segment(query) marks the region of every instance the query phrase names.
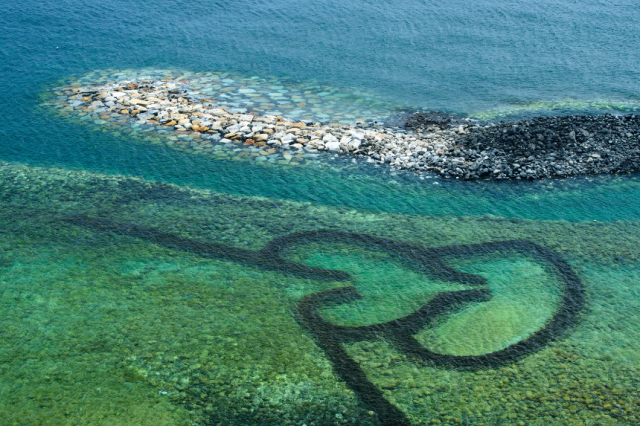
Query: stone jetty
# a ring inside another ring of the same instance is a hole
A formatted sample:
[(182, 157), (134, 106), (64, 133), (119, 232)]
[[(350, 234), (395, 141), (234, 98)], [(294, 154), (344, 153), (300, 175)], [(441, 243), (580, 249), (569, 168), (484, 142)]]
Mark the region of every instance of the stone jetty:
[(352, 124), (305, 120), (291, 120), (282, 115), (261, 114), (224, 105), (219, 99), (206, 97), (178, 79), (144, 79), (140, 78), (93, 84), (74, 85), (57, 89), (59, 108), (92, 118), (96, 124), (108, 121), (129, 122), (154, 130), (165, 139), (168, 146), (200, 153), (232, 152), (235, 157), (260, 162), (285, 163), (322, 162), (324, 153), (349, 156), (358, 161), (422, 173), (434, 173), (443, 177), (467, 180), (486, 179), (537, 179), (547, 177), (565, 177), (585, 174), (637, 172), (640, 168), (640, 116), (588, 116), (552, 117), (482, 125), (469, 119), (461, 119), (422, 112), (405, 116), (403, 125), (393, 126), (372, 120), (362, 121)]

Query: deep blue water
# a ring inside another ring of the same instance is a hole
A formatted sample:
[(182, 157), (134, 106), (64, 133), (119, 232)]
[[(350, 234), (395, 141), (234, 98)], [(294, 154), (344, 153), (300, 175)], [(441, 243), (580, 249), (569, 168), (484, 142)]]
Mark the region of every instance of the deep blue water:
[[(506, 103), (568, 98), (638, 100), (640, 4), (631, 0), (601, 1), (515, 1), (506, 3), (486, 0), (477, 2), (451, 1), (424, 2), (416, 1), (377, 2), (347, 1), (251, 1), (198, 3), (170, 1), (156, 1), (152, 6), (129, 1), (93, 2), (4, 2), (1, 36), (5, 81), (21, 92), (28, 86), (86, 69), (171, 65), (195, 70), (230, 69), (251, 73), (319, 80), (335, 84), (368, 88), (408, 104), (466, 112)], [(13, 80), (18, 74), (29, 80)]]
[[(39, 95), (59, 79), (103, 68), (174, 67), (193, 71), (228, 70), (253, 75), (283, 77), (367, 90), (408, 107), (439, 109), (462, 114), (539, 102), (604, 100), (613, 104), (639, 101), (640, 5), (633, 1), (491, 2), (370, 2), (252, 1), (203, 3), (160, 1), (149, 4), (127, 1), (95, 2), (64, 1), (43, 3), (31, 1), (5, 2), (0, 20), (0, 75), (3, 83), (0, 160), (134, 175), (232, 193), (294, 199), (373, 210), (415, 214), (494, 215), (542, 219), (599, 220), (637, 219), (640, 209), (636, 177), (582, 179), (533, 185), (444, 183), (440, 186), (418, 181), (390, 184), (376, 173), (353, 176), (348, 181), (331, 173), (294, 172), (239, 165), (185, 155), (152, 146), (132, 145), (124, 138), (93, 132), (48, 115), (37, 108)], [(298, 173), (296, 179), (288, 179), (287, 173)]]

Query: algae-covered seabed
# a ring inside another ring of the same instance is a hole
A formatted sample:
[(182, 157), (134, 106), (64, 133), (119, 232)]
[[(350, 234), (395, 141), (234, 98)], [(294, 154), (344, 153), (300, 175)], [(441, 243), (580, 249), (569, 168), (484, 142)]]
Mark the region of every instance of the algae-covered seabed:
[[(584, 223), (486, 218), (428, 217), (380, 214), (267, 199), (224, 195), (135, 179), (4, 163), (0, 165), (0, 339), (0, 417), (6, 425), (256, 425), (377, 424), (377, 418), (332, 371), (332, 366), (309, 333), (296, 322), (293, 309), (303, 295), (353, 283), (363, 294), (363, 301), (323, 309), (324, 318), (337, 324), (360, 325), (387, 321), (412, 312), (439, 291), (460, 289), (460, 284), (430, 280), (386, 254), (342, 242), (312, 243), (291, 248), (288, 259), (351, 273), (352, 283), (321, 281), (174, 249), (142, 239), (73, 224), (64, 220), (79, 214), (163, 231), (192, 239), (258, 251), (276, 236), (321, 229), (363, 233), (432, 247), (520, 239), (526, 239), (556, 252), (571, 264), (586, 288), (587, 303), (576, 328), (543, 349), (507, 366), (471, 371), (439, 368), (414, 362), (382, 339), (343, 345), (375, 385), (414, 424), (522, 425), (573, 424), (637, 424), (640, 420), (639, 394), (640, 326), (638, 287), (640, 228), (636, 222)], [(443, 354), (472, 355), (495, 351), (529, 335), (550, 320), (559, 299), (558, 280), (545, 265), (524, 255), (508, 252), (448, 260), (459, 270), (484, 275), (494, 296), (489, 302), (471, 304), (415, 336), (423, 345)]]

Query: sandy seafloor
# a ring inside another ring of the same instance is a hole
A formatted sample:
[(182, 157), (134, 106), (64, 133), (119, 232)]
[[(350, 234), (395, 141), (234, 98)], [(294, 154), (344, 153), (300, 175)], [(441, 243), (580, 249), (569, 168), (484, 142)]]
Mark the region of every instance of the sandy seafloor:
[[(69, 224), (63, 219), (79, 214), (152, 228), (194, 239), (257, 250), (279, 235), (323, 229), (362, 233), (430, 246), (527, 239), (555, 251), (571, 264), (586, 287), (587, 304), (575, 329), (540, 351), (511, 365), (471, 372), (437, 368), (413, 362), (382, 339), (344, 345), (351, 357), (359, 363), (371, 381), (415, 424), (591, 424), (596, 425), (637, 424), (640, 414), (638, 403), (640, 299), (637, 288), (640, 235), (637, 222), (579, 223), (540, 220), (410, 216), (369, 212), (256, 197), (240, 197), (122, 177), (3, 163), (0, 169), (0, 221), (0, 305), (3, 311), (0, 373), (3, 378), (0, 416), (7, 425), (94, 424), (114, 425), (305, 424), (376, 424), (376, 417), (360, 404), (350, 389), (333, 374), (331, 365), (306, 331), (294, 320), (293, 307), (303, 295), (346, 284), (308, 279), (168, 248), (140, 239)], [(474, 304), (416, 336), (428, 347), (442, 353), (465, 355), (494, 351), (537, 330), (553, 314), (558, 298), (557, 278), (542, 263), (509, 251), (450, 260), (455, 267), (485, 276), (495, 297), (490, 302)], [(435, 282), (406, 268), (396, 258), (341, 242), (298, 245), (286, 254), (293, 261), (352, 272), (355, 286), (366, 296), (362, 302), (323, 310), (324, 317), (337, 324), (360, 325), (387, 320), (410, 313), (437, 291), (459, 289), (454, 283)]]

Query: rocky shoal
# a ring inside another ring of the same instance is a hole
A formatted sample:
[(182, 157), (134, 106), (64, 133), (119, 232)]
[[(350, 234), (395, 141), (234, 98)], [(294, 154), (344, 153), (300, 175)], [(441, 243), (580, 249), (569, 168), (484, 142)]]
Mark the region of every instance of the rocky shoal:
[[(599, 116), (565, 116), (541, 117), (515, 122), (503, 122), (486, 125), (460, 125), (457, 129), (438, 132), (448, 134), (455, 143), (444, 149), (424, 153), (422, 160), (426, 167), (443, 175), (469, 180), (478, 179), (536, 179), (548, 177), (564, 177), (591, 174), (636, 172), (640, 170), (640, 115), (630, 115), (616, 116), (607, 114)], [(411, 126), (421, 132), (432, 120), (426, 117), (422, 120), (414, 118)]]
[(129, 80), (91, 86), (71, 87), (62, 90), (64, 107), (73, 111), (78, 110), (105, 120), (115, 117), (159, 129), (170, 135), (168, 145), (177, 145), (197, 151), (209, 152), (232, 147), (234, 151), (241, 151), (254, 161), (280, 161), (284, 163), (315, 159), (323, 152), (352, 156), (356, 160), (417, 172), (437, 173), (443, 177), (467, 180), (486, 179), (537, 179), (547, 177), (563, 177), (587, 174), (637, 172), (640, 168), (640, 116), (559, 116), (481, 125), (468, 119), (457, 119), (429, 113), (417, 113), (407, 117), (403, 126), (390, 126), (379, 123), (360, 122), (352, 125), (326, 122), (308, 122), (289, 120), (282, 116), (240, 113), (213, 100), (193, 95), (181, 82), (165, 80)]

